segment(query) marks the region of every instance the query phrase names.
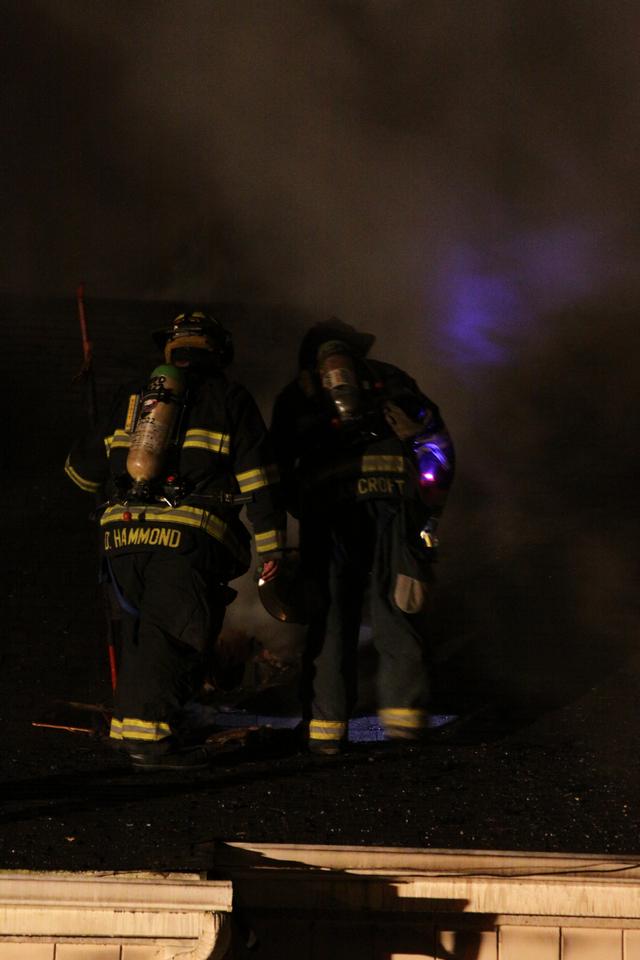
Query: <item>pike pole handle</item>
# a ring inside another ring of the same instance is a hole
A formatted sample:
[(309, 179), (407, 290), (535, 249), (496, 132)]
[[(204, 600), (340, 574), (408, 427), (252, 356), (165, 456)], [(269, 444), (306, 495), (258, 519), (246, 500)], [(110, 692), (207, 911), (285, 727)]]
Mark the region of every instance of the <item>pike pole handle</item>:
[(109, 641), (108, 646), (108, 650), (110, 673), (112, 692), (115, 692), (117, 684), (117, 677), (118, 673), (117, 666), (117, 657), (115, 647), (113, 643)]
[(92, 344), (89, 335), (84, 300), (85, 283), (81, 282), (77, 287), (76, 294), (77, 308), (81, 334), (83, 357), (83, 362), (80, 372), (75, 379), (86, 379), (88, 395), (87, 399), (90, 424), (95, 425), (97, 421), (97, 402), (95, 378), (93, 368)]

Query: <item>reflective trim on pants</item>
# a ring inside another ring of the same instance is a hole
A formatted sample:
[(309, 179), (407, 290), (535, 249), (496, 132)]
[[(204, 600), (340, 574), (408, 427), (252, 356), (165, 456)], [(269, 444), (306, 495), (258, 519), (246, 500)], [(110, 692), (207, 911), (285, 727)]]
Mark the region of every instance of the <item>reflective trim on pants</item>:
[(134, 718), (126, 718), (119, 720), (114, 717), (111, 721), (110, 732), (110, 738), (120, 740), (130, 739), (156, 742), (165, 739), (171, 735), (171, 728), (166, 722), (158, 721), (146, 721)]
[(335, 721), (319, 720), (311, 719), (309, 727), (309, 740), (320, 740), (324, 741), (331, 740), (339, 741), (345, 738), (347, 733), (347, 721)]
[(378, 711), (379, 718), (386, 731), (390, 730), (409, 733), (424, 730), (427, 726), (428, 718), (428, 714), (426, 710), (419, 708), (385, 708)]

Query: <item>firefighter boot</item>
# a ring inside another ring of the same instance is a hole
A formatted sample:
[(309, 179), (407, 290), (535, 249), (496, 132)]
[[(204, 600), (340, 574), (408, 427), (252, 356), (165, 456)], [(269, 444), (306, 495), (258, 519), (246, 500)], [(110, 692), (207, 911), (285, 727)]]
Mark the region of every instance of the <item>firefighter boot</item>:
[(204, 745), (192, 747), (181, 747), (170, 738), (161, 741), (151, 743), (144, 741), (130, 740), (124, 744), (124, 748), (134, 769), (140, 771), (185, 770), (200, 770), (207, 769), (210, 764), (210, 755)]

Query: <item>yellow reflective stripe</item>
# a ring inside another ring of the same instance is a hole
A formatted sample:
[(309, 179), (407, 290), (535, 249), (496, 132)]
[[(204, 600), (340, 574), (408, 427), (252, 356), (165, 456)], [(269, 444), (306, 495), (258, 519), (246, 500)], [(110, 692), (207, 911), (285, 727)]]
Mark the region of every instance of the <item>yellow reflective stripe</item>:
[(121, 721), (113, 716), (110, 726), (110, 738), (119, 740), (128, 739), (133, 739), (149, 741), (157, 741), (162, 740), (171, 735), (171, 730), (168, 724), (164, 722), (150, 722), (141, 720), (134, 718), (126, 718)]
[(221, 519), (200, 508), (183, 505), (176, 507), (162, 507), (130, 506), (112, 505), (102, 514), (101, 525), (121, 521), (123, 510), (127, 510), (131, 515), (131, 520), (138, 522), (151, 521), (173, 523), (180, 523), (205, 529), (209, 526), (219, 532), (224, 532), (226, 525)]
[(427, 724), (427, 719), (428, 715), (426, 710), (414, 708), (387, 708), (378, 711), (378, 715), (384, 726), (409, 729), (423, 729)]
[(140, 398), (138, 394), (133, 394), (129, 397), (127, 413), (125, 420), (125, 426), (124, 428), (127, 433), (131, 433), (133, 429), (138, 403)]
[(283, 549), (285, 545), (285, 532), (281, 530), (273, 530), (261, 533), (255, 535), (256, 549), (258, 553), (262, 553), (279, 549)]
[(404, 473), (406, 466), (405, 460), (402, 456), (390, 455), (381, 455), (377, 456), (369, 455), (362, 456), (361, 466), (362, 472), (387, 472)]
[(230, 454), (231, 435), (213, 431), (209, 431), (199, 428), (193, 428), (186, 431), (185, 438), (181, 448), (193, 448), (204, 449), (210, 452), (216, 452), (225, 455)]
[(316, 720), (310, 720), (309, 735), (309, 739), (322, 740), (339, 740), (345, 738), (347, 731), (347, 721), (338, 721)]
[(247, 493), (266, 486), (279, 480), (278, 468), (274, 465), (269, 465), (265, 467), (249, 470), (236, 475), (236, 479), (242, 493)]
[(426, 715), (426, 710), (419, 708), (381, 708), (380, 713), (393, 717), (397, 716), (400, 717), (412, 716), (417, 714)]
[(224, 455), (228, 455), (230, 451), (230, 445), (220, 442), (214, 445), (208, 440), (199, 440), (195, 438), (191, 438), (182, 443), (182, 449), (201, 449), (210, 452), (215, 452)]
[(131, 515), (131, 520), (127, 522), (159, 522), (189, 526), (197, 529), (201, 529), (225, 545), (239, 557), (244, 557), (246, 552), (223, 520), (203, 509), (184, 505), (178, 507), (152, 508), (134, 506), (126, 507), (119, 505), (112, 505), (105, 510), (100, 520), (101, 527), (113, 523), (122, 522), (125, 508)]
[(69, 478), (79, 487), (86, 492), (97, 493), (101, 486), (100, 482), (91, 481), (82, 477), (71, 465), (69, 456), (65, 464), (64, 471)]
[(156, 721), (146, 721), (135, 718), (131, 718), (125, 717), (122, 722), (120, 730), (122, 739), (132, 739), (150, 741), (152, 742), (162, 740), (171, 735), (171, 728), (166, 722)]
[(117, 429), (112, 435), (104, 437), (104, 442), (107, 454), (108, 456), (112, 448), (130, 448), (130, 433), (123, 429)]
[(122, 728), (122, 722), (114, 717), (112, 717), (110, 727), (110, 738), (122, 740), (123, 739)]

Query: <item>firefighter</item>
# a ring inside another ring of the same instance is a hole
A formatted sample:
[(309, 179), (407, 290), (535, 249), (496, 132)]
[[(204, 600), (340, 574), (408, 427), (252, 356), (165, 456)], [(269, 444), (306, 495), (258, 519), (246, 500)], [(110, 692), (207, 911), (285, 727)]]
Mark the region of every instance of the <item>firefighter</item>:
[(308, 747), (313, 753), (337, 754), (347, 741), (349, 715), (356, 704), (357, 649), (365, 590), (369, 590), (371, 626), (378, 657), (377, 684), (378, 714), (388, 739), (420, 739), (427, 725), (428, 684), (424, 632), (424, 616), (433, 582), (432, 564), (437, 546), (436, 529), (454, 473), (454, 451), (450, 436), (436, 405), (424, 395), (411, 377), (393, 365), (367, 357), (375, 338), (335, 318), (312, 327), (302, 339), (298, 377), (281, 391), (274, 404), (271, 433), (289, 512), (299, 520), (301, 580), (306, 589), (308, 626), (302, 673), (302, 700), (308, 727)]
[(135, 767), (143, 769), (201, 768), (207, 766), (206, 748), (186, 745), (180, 736), (181, 709), (199, 687), (228, 602), (236, 594), (227, 584), (248, 570), (251, 560), (251, 536), (238, 516), (244, 504), (252, 527), (263, 580), (274, 576), (284, 544), (287, 516), (278, 502), (278, 480), (265, 424), (249, 391), (224, 375), (233, 353), (231, 336), (216, 318), (199, 311), (186, 311), (153, 337), (165, 356), (143, 390), (121, 390), (102, 428), (89, 434), (71, 450), (64, 470), (80, 489), (95, 494), (102, 490), (105, 500), (99, 515), (103, 567), (122, 612), (122, 641), (110, 733), (111, 741), (125, 751)]

